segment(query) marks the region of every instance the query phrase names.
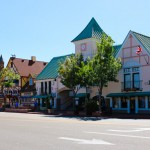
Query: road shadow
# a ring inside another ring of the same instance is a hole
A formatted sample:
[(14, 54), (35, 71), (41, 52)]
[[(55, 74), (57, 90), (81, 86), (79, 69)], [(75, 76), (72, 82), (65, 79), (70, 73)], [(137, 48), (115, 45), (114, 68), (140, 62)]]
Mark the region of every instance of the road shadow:
[(74, 116), (76, 115), (71, 116), (60, 114), (55, 115), (57, 114), (45, 114), (47, 115), (43, 115), (43, 117), (50, 117), (50, 118), (52, 117), (59, 118), (74, 119), (82, 121), (98, 121), (112, 119), (122, 119), (127, 120), (125, 119), (137, 120), (146, 119), (150, 119), (150, 114), (113, 114), (110, 116), (107, 115), (95, 117), (87, 116)]

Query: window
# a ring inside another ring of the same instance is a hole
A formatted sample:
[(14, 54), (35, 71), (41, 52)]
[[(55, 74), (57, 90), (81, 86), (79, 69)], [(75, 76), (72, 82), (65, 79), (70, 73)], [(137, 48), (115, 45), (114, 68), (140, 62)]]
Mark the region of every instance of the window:
[(51, 94), (51, 81), (49, 81), (49, 94)]
[(133, 88), (134, 88), (138, 89), (140, 86), (139, 73), (133, 73)]
[(41, 94), (43, 94), (43, 82), (41, 82)]
[(117, 98), (113, 98), (113, 108), (119, 108), (119, 99)]
[(125, 68), (124, 71), (124, 73), (129, 73), (130, 72), (130, 68)]
[(33, 79), (31, 77), (29, 80), (29, 85), (33, 85)]
[(45, 82), (45, 94), (47, 94), (47, 82)]
[(127, 99), (123, 97), (122, 99), (121, 97), (121, 108), (127, 108)]
[(150, 108), (150, 97), (148, 97), (148, 108)]
[(124, 77), (124, 88), (126, 89), (131, 88), (131, 75), (129, 74), (125, 74)]
[(124, 85), (123, 86), (125, 90), (138, 90), (142, 87), (139, 86), (141, 85), (140, 80), (139, 67), (134, 67), (130, 68), (125, 68), (124, 71)]
[(144, 97), (138, 97), (138, 104), (139, 108), (145, 108), (145, 101)]
[(132, 67), (132, 72), (139, 72), (139, 67), (134, 67), (133, 69)]

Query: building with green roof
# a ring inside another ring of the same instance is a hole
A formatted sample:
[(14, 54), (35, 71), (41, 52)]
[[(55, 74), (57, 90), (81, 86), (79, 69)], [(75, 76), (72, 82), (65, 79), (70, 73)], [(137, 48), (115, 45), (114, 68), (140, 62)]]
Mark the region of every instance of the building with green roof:
[(59, 64), (64, 62), (67, 57), (72, 56), (70, 55), (64, 55), (66, 56), (61, 56), (52, 58), (52, 59), (46, 66), (42, 71), (36, 78), (36, 80), (41, 80), (52, 79), (56, 79), (58, 75), (58, 72)]
[[(68, 57), (75, 54), (69, 54), (71, 55), (66, 55), (52, 58), (51, 60), (41, 72), (36, 78), (36, 83), (37, 95), (33, 98), (39, 99), (40, 103), (40, 109), (44, 110), (47, 109), (46, 103), (47, 99), (48, 98), (49, 98), (51, 103), (50, 105), (53, 105), (54, 108), (56, 108), (56, 105), (58, 101), (58, 91), (60, 92), (66, 90), (65, 93), (66, 94), (67, 94), (67, 99), (69, 95), (69, 89), (68, 89), (61, 84), (60, 79), (58, 76), (58, 73), (59, 65), (65, 61), (67, 57)], [(66, 99), (66, 95), (65, 94), (64, 96), (62, 92), (61, 95), (61, 100)], [(65, 105), (64, 107), (66, 107)], [(69, 106), (69, 103), (68, 104)]]
[(73, 42), (83, 40), (90, 38), (94, 38), (98, 39), (101, 38), (102, 34), (106, 34), (105, 33), (101, 28), (97, 22), (93, 17), (88, 24), (78, 36), (74, 38), (71, 42)]
[[(112, 111), (116, 112), (129, 113), (150, 113), (150, 77), (149, 79), (150, 73), (150, 37), (130, 30), (122, 44), (113, 46), (114, 50), (114, 57), (121, 58), (122, 64), (122, 68), (119, 72), (117, 78), (119, 82), (110, 82), (107, 87), (104, 88), (102, 94), (107, 101), (105, 101), (109, 107), (111, 107)], [(70, 97), (70, 90), (61, 84), (60, 79), (58, 76), (58, 71), (59, 63), (63, 63), (68, 55), (66, 56), (54, 57), (47, 65), (43, 71), (38, 75), (36, 79), (37, 90), (38, 96), (37, 94), (36, 98), (45, 98), (45, 94), (50, 95), (54, 108), (61, 108), (62, 105), (69, 105), (74, 102)], [(71, 42), (73, 42), (75, 46), (75, 54), (82, 53), (84, 58), (91, 57), (91, 58), (95, 55), (97, 51), (97, 47), (96, 42), (101, 38), (102, 34), (106, 34), (102, 29), (94, 18), (92, 18), (85, 28), (81, 32), (81, 33), (76, 36)], [(79, 97), (79, 103), (83, 103), (85, 99), (85, 89), (81, 88), (78, 92), (76, 98)], [(96, 85), (95, 87), (90, 87), (90, 98), (96, 98), (98, 93)], [(40, 105), (44, 105), (45, 100), (40, 100)], [(65, 106), (64, 109), (68, 109)]]

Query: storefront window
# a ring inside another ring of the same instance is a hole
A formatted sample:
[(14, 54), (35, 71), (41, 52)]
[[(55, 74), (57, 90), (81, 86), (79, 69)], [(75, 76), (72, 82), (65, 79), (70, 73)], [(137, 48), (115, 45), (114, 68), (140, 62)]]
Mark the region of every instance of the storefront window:
[(138, 97), (138, 104), (139, 108), (145, 108), (145, 101), (144, 97)]
[(127, 99), (123, 97), (122, 99), (121, 97), (121, 108), (127, 108)]
[(119, 108), (119, 99), (117, 98), (113, 98), (113, 108)]
[(150, 108), (150, 97), (148, 97), (148, 108)]

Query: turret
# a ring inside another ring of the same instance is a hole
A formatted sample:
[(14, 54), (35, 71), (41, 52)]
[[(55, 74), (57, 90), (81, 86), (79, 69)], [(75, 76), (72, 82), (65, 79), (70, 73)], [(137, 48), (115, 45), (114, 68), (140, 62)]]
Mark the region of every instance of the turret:
[(4, 63), (2, 55), (0, 57), (0, 72), (4, 67)]

